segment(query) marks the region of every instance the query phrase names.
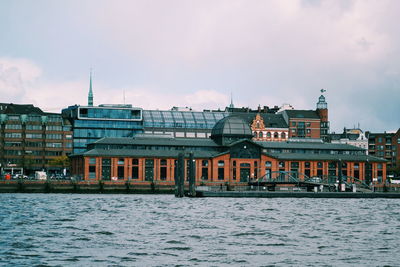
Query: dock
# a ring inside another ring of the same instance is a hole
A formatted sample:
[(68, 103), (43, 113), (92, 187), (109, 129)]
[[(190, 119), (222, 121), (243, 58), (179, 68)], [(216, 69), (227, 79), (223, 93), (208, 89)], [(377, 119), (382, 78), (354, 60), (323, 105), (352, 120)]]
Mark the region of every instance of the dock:
[(227, 198), (225, 197), (234, 198), (355, 198), (359, 199), (364, 198), (393, 198), (400, 199), (400, 193), (382, 192), (286, 192), (254, 191), (210, 191), (196, 190), (196, 197), (218, 197)]

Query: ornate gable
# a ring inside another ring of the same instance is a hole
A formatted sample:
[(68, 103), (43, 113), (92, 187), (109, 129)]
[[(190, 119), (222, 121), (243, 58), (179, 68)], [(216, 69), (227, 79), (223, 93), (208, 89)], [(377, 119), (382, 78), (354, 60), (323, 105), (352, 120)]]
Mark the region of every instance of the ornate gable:
[(251, 125), (251, 127), (252, 131), (263, 130), (265, 130), (265, 126), (264, 121), (262, 117), (258, 112), (256, 115), (256, 116), (253, 121)]

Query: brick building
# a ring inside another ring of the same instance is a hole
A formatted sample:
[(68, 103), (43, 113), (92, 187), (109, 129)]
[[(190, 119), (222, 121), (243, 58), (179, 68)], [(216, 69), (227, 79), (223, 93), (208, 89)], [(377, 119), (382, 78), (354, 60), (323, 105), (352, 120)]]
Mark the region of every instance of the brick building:
[[(328, 118), (328, 110), (324, 95), (320, 95), (316, 110), (297, 110), (293, 109), (283, 110), (277, 113), (282, 115), (288, 125), (289, 129), (289, 138), (321, 139), (324, 141), (328, 141), (329, 129), (330, 126)], [(325, 92), (322, 89), (321, 92)]]
[(368, 137), (368, 151), (369, 155), (377, 157), (386, 159), (388, 161), (387, 166), (388, 170), (388, 174), (394, 177), (400, 177), (400, 128), (394, 133), (376, 133), (366, 132), (366, 136)]
[(90, 144), (87, 151), (72, 156), (72, 172), (86, 180), (106, 180), (137, 181), (138, 183), (153, 182), (173, 184), (176, 171), (178, 154), (182, 152), (193, 152), (195, 161), (196, 183), (246, 183), (252, 179), (272, 176), (281, 171), (294, 173), (300, 179), (315, 176), (337, 176), (341, 166), (343, 176), (356, 178), (369, 184), (375, 178), (382, 183), (386, 177), (386, 160), (366, 155), (364, 150), (353, 146), (342, 144), (328, 144), (320, 142), (270, 142), (252, 141), (253, 134), (247, 122), (239, 116), (232, 115), (221, 120), (214, 126), (210, 139), (171, 138), (151, 137), (121, 138), (105, 138)]
[(21, 105), (4, 103), (0, 103), (0, 163), (2, 168), (2, 172), (10, 172), (11, 169), (23, 170), (25, 174), (31, 174), (37, 170), (45, 170), (58, 173), (62, 172), (64, 167), (61, 163), (58, 165), (51, 163), (55, 159), (61, 156), (68, 156), (72, 151), (72, 132), (70, 123), (62, 118), (61, 114), (44, 112), (39, 108), (32, 105)]

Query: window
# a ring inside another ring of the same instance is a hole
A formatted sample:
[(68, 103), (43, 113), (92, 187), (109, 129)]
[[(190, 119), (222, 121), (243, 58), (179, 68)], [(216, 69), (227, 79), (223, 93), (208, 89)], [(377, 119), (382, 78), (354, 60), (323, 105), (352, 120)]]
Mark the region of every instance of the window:
[(299, 168), (299, 162), (291, 162), (291, 166), (292, 170), (294, 168), (298, 169), (296, 168)]
[(46, 130), (49, 131), (62, 131), (62, 126), (51, 125), (47, 125), (49, 126), (46, 126)]
[(286, 139), (286, 136), (285, 132), (282, 132), (281, 134), (281, 138), (284, 139)]
[(267, 137), (270, 138), (271, 136), (271, 132), (267, 132)]
[(60, 134), (46, 134), (46, 139), (62, 139), (62, 135)]
[(166, 180), (167, 178), (167, 160), (165, 159), (161, 159), (160, 162), (160, 180)]
[(235, 180), (236, 180), (236, 168), (237, 164), (236, 161), (233, 161), (233, 168), (232, 179)]
[(259, 138), (263, 138), (263, 133), (261, 132), (259, 132)]
[(218, 180), (224, 180), (224, 165), (225, 165), (223, 160), (219, 160), (221, 161), (218, 161)]
[(26, 124), (26, 129), (29, 130), (42, 130), (42, 126), (40, 125), (34, 125), (28, 124), (27, 126)]
[(8, 138), (22, 138), (22, 134), (20, 133), (5, 133), (5, 137)]
[(279, 135), (278, 134), (276, 131), (274, 134), (274, 138), (277, 139)]
[(89, 158), (89, 164), (96, 164), (96, 158)]
[(285, 162), (279, 162), (279, 168), (285, 168)]
[(306, 129), (307, 134), (311, 134), (311, 129)]
[(270, 161), (266, 161), (265, 163), (265, 167), (272, 167), (272, 162)]
[(42, 137), (42, 134), (27, 133), (26, 136), (27, 139), (42, 139), (43, 135)]
[(17, 130), (22, 129), (22, 125), (20, 124), (7, 124), (6, 126), (5, 124), (5, 129), (12, 129)]
[(152, 159), (146, 159), (145, 162), (145, 180), (148, 181), (153, 181), (154, 177), (154, 160)]
[(19, 147), (21, 146), (21, 142), (6, 142), (5, 141), (4, 146), (9, 147)]
[(105, 180), (111, 180), (111, 159), (109, 158), (103, 158), (102, 161), (102, 179)]
[(311, 127), (311, 123), (309, 122), (307, 122), (306, 125), (306, 127)]
[(132, 159), (132, 169), (131, 178), (134, 179), (139, 179), (139, 160), (137, 159)]
[(293, 121), (291, 124), (293, 125), (291, 126), (296, 126), (296, 122)]
[(95, 179), (96, 177), (96, 166), (94, 165), (89, 165), (89, 179)]
[(61, 148), (62, 147), (62, 143), (46, 143), (46, 147), (53, 148)]

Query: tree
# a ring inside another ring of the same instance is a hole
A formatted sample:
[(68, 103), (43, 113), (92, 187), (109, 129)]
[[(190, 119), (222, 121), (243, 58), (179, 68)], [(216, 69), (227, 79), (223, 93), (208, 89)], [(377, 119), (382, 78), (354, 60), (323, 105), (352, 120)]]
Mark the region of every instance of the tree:
[(66, 168), (70, 167), (70, 160), (67, 155), (63, 155), (52, 159), (49, 163), (49, 165), (56, 166), (63, 166), (61, 167)]

